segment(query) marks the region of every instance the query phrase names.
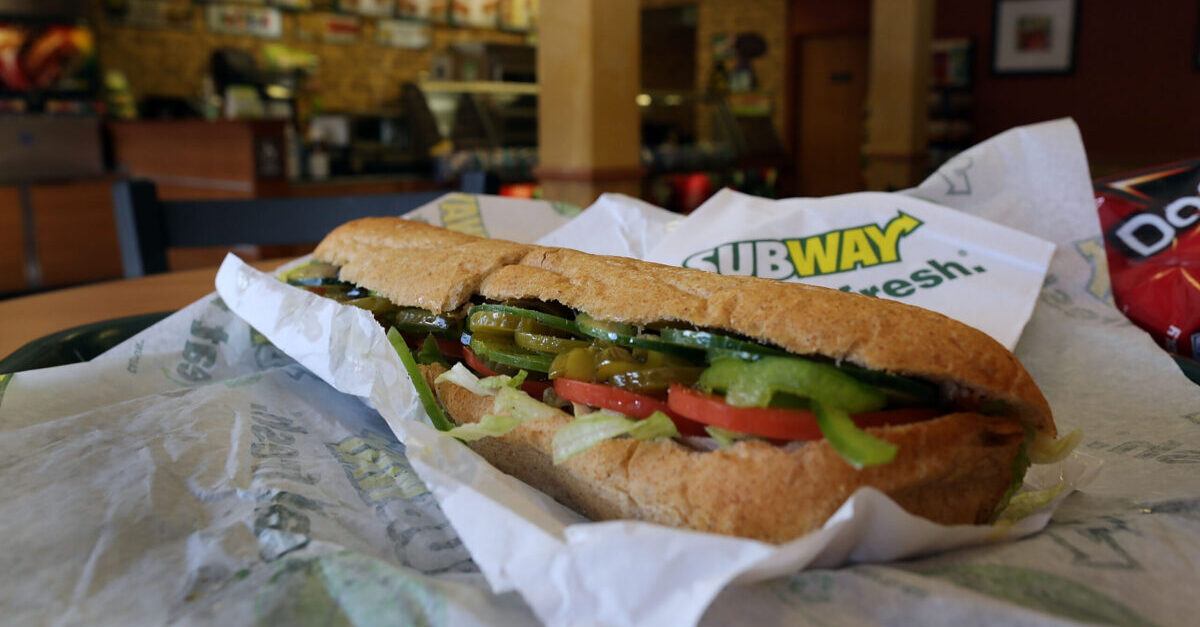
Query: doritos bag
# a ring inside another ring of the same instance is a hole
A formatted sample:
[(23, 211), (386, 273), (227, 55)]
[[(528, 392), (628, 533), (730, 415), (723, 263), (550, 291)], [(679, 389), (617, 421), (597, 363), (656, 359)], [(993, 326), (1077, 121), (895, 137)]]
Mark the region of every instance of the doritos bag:
[(1200, 163), (1199, 159), (1099, 180), (1095, 184), (1098, 212), (1104, 236), (1114, 299), (1123, 313), (1170, 352), (1195, 359), (1200, 357)]

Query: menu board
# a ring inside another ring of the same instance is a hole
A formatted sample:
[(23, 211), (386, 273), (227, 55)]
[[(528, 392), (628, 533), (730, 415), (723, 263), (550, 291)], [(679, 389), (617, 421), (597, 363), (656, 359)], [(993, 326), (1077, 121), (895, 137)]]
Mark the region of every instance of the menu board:
[(450, 18), (452, 25), (495, 28), (498, 24), (499, 0), (452, 0)]
[(430, 46), (432, 39), (431, 27), (427, 24), (404, 20), (378, 20), (376, 31), (377, 44), (409, 49), (423, 49)]
[(339, 10), (349, 13), (372, 16), (380, 16), (389, 17), (393, 15), (395, 11), (395, 0), (338, 0), (338, 6)]
[(279, 9), (267, 7), (232, 5), (208, 5), (206, 15), (209, 29), (214, 33), (237, 35), (251, 35), (267, 38), (279, 38), (282, 34), (282, 17)]
[(449, 0), (396, 0), (396, 15), (400, 17), (427, 20), (433, 22), (446, 22), (449, 8)]

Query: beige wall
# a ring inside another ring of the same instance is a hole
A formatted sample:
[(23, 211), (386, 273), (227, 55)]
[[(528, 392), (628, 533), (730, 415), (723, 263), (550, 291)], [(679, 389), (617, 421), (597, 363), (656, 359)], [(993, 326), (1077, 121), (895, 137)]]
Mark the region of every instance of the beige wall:
[[(354, 44), (333, 44), (301, 40), (298, 36), (300, 15), (284, 12), (283, 37), (277, 40), (209, 33), (204, 21), (203, 5), (196, 5), (191, 30), (152, 30), (121, 25), (108, 18), (100, 8), (104, 0), (92, 0), (93, 23), (97, 26), (99, 53), (104, 67), (125, 71), (136, 97), (153, 94), (194, 97), (207, 70), (211, 52), (218, 47), (231, 46), (254, 50), (261, 60), (260, 46), (274, 41), (318, 54), (323, 62), (314, 80), (324, 105), (329, 110), (369, 111), (397, 98), (401, 81), (415, 80), (421, 72), (428, 70), (434, 52), (458, 41), (489, 41), (503, 43), (523, 43), (524, 36), (492, 30), (433, 26), (433, 46), (426, 50), (407, 50), (375, 45), (374, 19), (364, 19), (363, 37)], [(762, 91), (772, 94), (775, 128), (782, 129), (787, 4), (783, 0), (642, 0), (642, 7), (697, 6), (697, 58), (695, 86), (704, 88), (711, 68), (711, 38), (716, 33), (760, 32), (768, 44), (767, 55), (754, 63)]]
[(121, 70), (126, 74), (136, 97), (152, 94), (185, 97), (195, 96), (208, 69), (211, 52), (220, 47), (237, 47), (253, 51), (262, 63), (261, 45), (276, 42), (318, 54), (322, 62), (313, 82), (326, 110), (370, 112), (398, 99), (400, 83), (414, 79), (429, 69), (434, 52), (459, 41), (485, 41), (503, 43), (524, 43), (525, 36), (493, 30), (433, 26), (433, 46), (424, 50), (408, 50), (375, 44), (374, 18), (363, 18), (363, 36), (353, 44), (335, 44), (300, 40), (300, 21), (310, 19), (312, 15), (283, 12), (283, 36), (279, 39), (265, 39), (249, 36), (220, 35), (208, 31), (204, 16), (204, 5), (196, 4), (190, 30), (155, 30), (126, 26), (110, 19), (102, 10), (103, 0), (92, 0), (92, 18), (98, 32), (98, 52), (103, 68)]
[(787, 4), (785, 0), (642, 0), (642, 6), (648, 8), (693, 5), (697, 7), (697, 46), (696, 87), (701, 90), (705, 87), (712, 65), (712, 35), (725, 33), (734, 36), (743, 32), (757, 32), (765, 39), (768, 48), (766, 55), (756, 60), (754, 66), (759, 82), (759, 89), (771, 95), (773, 103), (773, 120), (777, 131), (782, 132), (785, 80), (784, 75), (787, 22)]

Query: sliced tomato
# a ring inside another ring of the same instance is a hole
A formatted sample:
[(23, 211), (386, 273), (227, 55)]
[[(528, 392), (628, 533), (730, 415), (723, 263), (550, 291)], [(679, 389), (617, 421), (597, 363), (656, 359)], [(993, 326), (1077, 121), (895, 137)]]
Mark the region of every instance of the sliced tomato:
[[(499, 374), (482, 363), (474, 352), (469, 347), (461, 346), (462, 358), (469, 368), (486, 377), (495, 376), (499, 376)], [(551, 387), (551, 383), (547, 381), (531, 381), (527, 380), (521, 384), (521, 389), (534, 398), (538, 400), (542, 399), (545, 391)]]
[[(669, 388), (668, 405), (677, 414), (698, 422), (733, 431), (779, 440), (814, 440), (823, 438), (812, 411), (800, 409), (734, 407), (727, 404), (721, 396), (704, 393), (680, 384), (674, 384)], [(910, 423), (937, 417), (940, 412), (931, 408), (905, 408), (900, 409), (863, 413), (851, 417), (862, 428)]]
[(669, 416), (682, 435), (706, 435), (702, 425), (683, 417), (671, 409), (665, 401), (657, 398), (608, 385), (558, 377), (553, 382), (555, 392), (559, 397), (574, 402), (610, 410), (638, 419), (647, 418), (656, 411), (661, 411)]

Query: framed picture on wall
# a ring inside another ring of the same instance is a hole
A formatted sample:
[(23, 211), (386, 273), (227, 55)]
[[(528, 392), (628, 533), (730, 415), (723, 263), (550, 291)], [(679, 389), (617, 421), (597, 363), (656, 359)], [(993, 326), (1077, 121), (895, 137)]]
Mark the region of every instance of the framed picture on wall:
[(1195, 69), (1200, 72), (1200, 17), (1198, 17), (1197, 24), (1197, 39), (1196, 46), (1195, 50), (1193, 54), (1193, 59), (1195, 63)]
[(992, 72), (999, 75), (1068, 74), (1074, 71), (1078, 7), (1077, 0), (994, 0)]

